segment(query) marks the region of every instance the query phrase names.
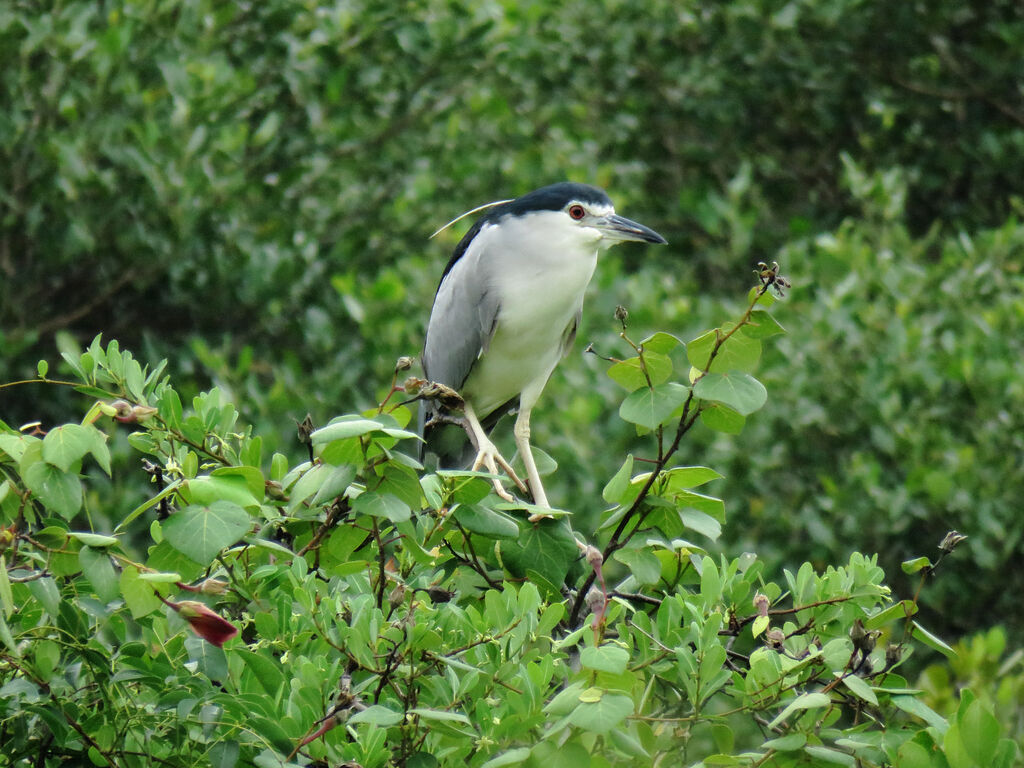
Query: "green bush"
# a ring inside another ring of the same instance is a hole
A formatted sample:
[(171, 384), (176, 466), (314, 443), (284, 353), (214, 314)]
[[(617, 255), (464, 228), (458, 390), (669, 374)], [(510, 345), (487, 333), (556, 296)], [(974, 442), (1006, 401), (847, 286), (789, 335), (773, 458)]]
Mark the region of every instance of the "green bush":
[[(160, 365), (149, 371), (114, 341), (65, 358), (83, 394), (98, 398), (82, 419), (32, 435), (0, 423), (0, 727), (5, 743), (0, 765), (56, 765), (69, 759), (101, 765), (276, 766), (353, 761), (362, 766), (590, 764), (647, 766), (665, 760), (707, 765), (896, 765), (1003, 768), (1012, 765), (1017, 751), (983, 701), (965, 690), (948, 718), (926, 705), (899, 672), (904, 661), (919, 648), (955, 652), (916, 621), (919, 596), (893, 601), (876, 558), (853, 553), (843, 565), (815, 570), (809, 562), (774, 579), (756, 555), (710, 557), (700, 541), (718, 538), (725, 505), (702, 488), (721, 476), (709, 467), (674, 465), (679, 448), (697, 422), (732, 435), (766, 403), (767, 392), (749, 373), (780, 326), (768, 311), (773, 273), (765, 272), (740, 317), (685, 344), (662, 332), (638, 343), (622, 332), (627, 356), (608, 369), (624, 391), (619, 414), (645, 438), (654, 463), (626, 461), (603, 488), (609, 506), (596, 531), (585, 531), (561, 513), (533, 523), (525, 515), (538, 509), (500, 501), (486, 476), (465, 471), (422, 472), (404, 403), (336, 418), (308, 435), (309, 459), (264, 452), (261, 437), (239, 423), (236, 408), (215, 388), (184, 404)], [(111, 472), (108, 427), (129, 424), (128, 444), (145, 459), (155, 487), (128, 512), (112, 516), (99, 487), (81, 477), (86, 462)], [(940, 565), (920, 557), (904, 567), (924, 580)], [(41, 362), (42, 385), (58, 386)]]

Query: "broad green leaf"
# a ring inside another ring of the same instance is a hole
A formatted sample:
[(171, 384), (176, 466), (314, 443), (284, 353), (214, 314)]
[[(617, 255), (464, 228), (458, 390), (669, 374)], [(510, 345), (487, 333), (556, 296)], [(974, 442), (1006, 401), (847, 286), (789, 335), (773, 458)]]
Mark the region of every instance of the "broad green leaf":
[(634, 460), (632, 454), (628, 454), (625, 461), (616, 473), (609, 481), (602, 492), (602, 496), (605, 501), (611, 504), (615, 504), (620, 503), (624, 495), (630, 484), (630, 476), (632, 472)]
[(674, 335), (660, 331), (653, 334), (640, 342), (639, 345), (645, 352), (656, 352), (662, 354), (667, 354), (683, 342)]
[(408, 714), (418, 715), (421, 719), (444, 722), (455, 722), (466, 725), (472, 724), (468, 717), (464, 714), (450, 711), (424, 708), (412, 708), (408, 710)]
[(196, 477), (185, 482), (182, 488), (182, 494), (190, 504), (200, 506), (223, 501), (255, 511), (259, 506), (263, 498), (263, 489), (261, 485), (258, 497), (251, 492), (247, 477), (236, 474), (218, 476), (212, 475)]
[(262, 472), (255, 466), (232, 466), (217, 468), (210, 473), (210, 477), (219, 479), (226, 478), (241, 478), (245, 482), (248, 492), (256, 502), (261, 502), (265, 495), (265, 479)]
[(610, 644), (597, 647), (586, 647), (580, 653), (579, 659), (581, 665), (585, 668), (617, 674), (624, 672), (629, 661), (630, 655), (626, 649), (619, 646)]
[(241, 657), (246, 666), (266, 693), (270, 698), (276, 698), (278, 694), (285, 685), (285, 677), (278, 661), (270, 659), (260, 653), (241, 648), (237, 648), (232, 651), (233, 655)]
[(913, 559), (904, 561), (901, 563), (901, 567), (904, 572), (908, 574), (914, 574), (926, 568), (931, 568), (932, 564), (929, 558), (925, 556), (921, 556)]
[(526, 760), (530, 757), (531, 750), (527, 747), (519, 747), (505, 752), (485, 762), (480, 768), (504, 768), (504, 766), (516, 765), (517, 766), (524, 764)]
[(733, 324), (727, 324), (719, 330), (710, 331), (686, 344), (688, 360), (693, 367), (700, 371), (707, 371), (710, 359), (710, 372), (719, 373), (741, 372), (748, 373), (754, 370), (761, 356), (762, 346), (759, 340), (741, 332), (734, 333), (719, 346), (712, 360), (711, 355), (716, 346), (718, 338), (723, 337), (731, 330)]
[(606, 733), (619, 727), (624, 720), (635, 711), (631, 696), (615, 693), (605, 693), (596, 701), (584, 701), (581, 694), (581, 701), (569, 716), (569, 722), (573, 725), (595, 733)]
[(77, 474), (67, 473), (44, 461), (40, 460), (33, 463), (28, 467), (23, 476), (26, 485), (45, 507), (67, 520), (71, 520), (80, 510), (82, 503), (82, 486)]
[(679, 510), (678, 514), (680, 519), (686, 527), (699, 533), (715, 541), (721, 534), (721, 523), (716, 519), (705, 513), (695, 509), (689, 508)]
[(88, 427), (76, 424), (65, 424), (49, 431), (43, 439), (42, 448), (42, 456), (45, 461), (57, 467), (64, 472), (69, 472), (74, 465), (82, 459), (84, 455), (92, 450), (93, 444), (93, 436)]
[(458, 523), (469, 531), (490, 538), (496, 538), (513, 539), (518, 537), (520, 532), (519, 526), (515, 519), (503, 512), (477, 504), (470, 505), (460, 505), (454, 508), (453, 516)]
[(897, 756), (894, 764), (900, 768), (934, 768), (928, 749), (913, 741), (906, 741), (900, 747), (897, 752)]
[(872, 616), (867, 619), (864, 623), (865, 629), (872, 630), (887, 625), (893, 621), (905, 619), (917, 613), (917, 605), (911, 600), (907, 599), (894, 604)]
[(411, 508), (404, 501), (389, 493), (365, 492), (353, 500), (352, 509), (358, 513), (386, 519), (396, 523), (411, 519)]
[(628, 395), (620, 407), (619, 413), (622, 420), (639, 425), (649, 430), (654, 430), (671, 416), (675, 410), (683, 404), (689, 395), (689, 389), (676, 382), (667, 382), (650, 389), (645, 387)]
[(142, 579), (138, 569), (132, 566), (127, 566), (122, 570), (119, 580), (119, 591), (135, 620), (159, 610), (162, 604), (156, 595), (154, 588), (149, 581)]
[(1000, 726), (998, 721), (985, 707), (981, 700), (976, 699), (969, 704), (965, 712), (957, 714), (957, 722), (964, 748), (978, 766), (989, 766), (994, 756), (998, 745), (1000, 734)]
[(83, 546), (79, 552), (79, 558), (83, 573), (102, 602), (107, 603), (116, 599), (119, 594), (119, 580), (110, 558), (105, 549), (98, 549), (88, 546)]
[(771, 749), (777, 751), (795, 751), (803, 748), (806, 743), (806, 735), (798, 732), (790, 734), (764, 742), (761, 747), (763, 749)]
[(516, 576), (524, 576), (531, 570), (541, 574), (550, 584), (561, 585), (571, 564), (579, 557), (575, 538), (564, 522), (550, 521), (542, 524), (528, 526), (516, 540), (501, 540), (496, 543), (496, 548), (504, 565)]
[(15, 608), (13, 595), (7, 569), (5, 555), (0, 552), (0, 607), (5, 617), (9, 618)]
[(371, 705), (365, 709), (357, 713), (348, 719), (349, 724), (369, 723), (384, 728), (396, 725), (402, 722), (405, 719), (403, 713), (392, 710), (382, 705)]
[(33, 598), (38, 601), (52, 618), (56, 618), (59, 613), (61, 602), (60, 593), (53, 578), (47, 576), (42, 578), (31, 580), (28, 584), (29, 591)]
[(613, 558), (627, 565), (636, 582), (641, 586), (655, 584), (661, 579), (661, 562), (651, 549), (645, 548), (626, 549), (618, 550), (613, 554)]
[(80, 542), (85, 545), (98, 549), (117, 545), (121, 542), (117, 538), (110, 536), (85, 532), (81, 532), (69, 531), (68, 536)]
[(665, 382), (672, 376), (673, 366), (671, 359), (666, 355), (651, 351), (644, 353), (643, 360), (639, 357), (634, 357), (615, 363), (608, 369), (607, 374), (610, 378), (629, 392), (648, 386), (656, 386)]
[(777, 335), (786, 333), (785, 329), (767, 310), (757, 309), (751, 313), (750, 322), (742, 328), (740, 332), (752, 338), (759, 339), (768, 338)]
[(957, 655), (955, 650), (939, 638), (927, 630), (916, 621), (912, 622), (913, 628), (912, 633), (913, 637), (923, 644), (942, 653), (948, 657), (955, 658)]
[(741, 433), (745, 425), (746, 417), (721, 403), (713, 402), (706, 402), (701, 406), (700, 417), (705, 426), (713, 430), (727, 434), (737, 435)]
[(878, 700), (876, 695), (869, 684), (864, 679), (851, 674), (843, 677), (842, 680), (843, 685), (851, 691), (856, 696), (874, 706), (878, 706)]
[(809, 755), (817, 760), (853, 768), (857, 765), (857, 759), (852, 755), (831, 748), (815, 745), (809, 745), (804, 747), (804, 751)]
[(713, 480), (724, 478), (721, 474), (711, 468), (700, 466), (693, 466), (689, 467), (675, 467), (664, 471), (664, 473), (668, 481), (668, 488), (672, 490), (682, 490), (696, 488)]
[(730, 373), (708, 373), (694, 384), (693, 390), (695, 397), (722, 403), (744, 416), (749, 415), (762, 407), (767, 400), (767, 390), (760, 382), (748, 374), (744, 373), (728, 372)]
[(799, 696), (787, 705), (767, 726), (770, 731), (788, 718), (793, 712), (802, 710), (822, 708), (827, 707), (831, 705), (831, 700), (827, 694), (819, 693), (806, 693)]
[(326, 503), (342, 495), (355, 478), (357, 468), (350, 464), (343, 464), (320, 472), (318, 476), (325, 476), (311, 503), (313, 507)]
[(164, 539), (175, 549), (201, 565), (209, 564), (223, 549), (236, 543), (248, 532), (251, 525), (249, 514), (240, 506), (229, 501), (220, 500), (206, 506), (191, 505), (175, 512), (163, 524)]
[(220, 681), (225, 679), (228, 674), (228, 668), (226, 655), (223, 649), (216, 646), (195, 635), (190, 633), (183, 643), (190, 661), (195, 662), (200, 672), (212, 680)]

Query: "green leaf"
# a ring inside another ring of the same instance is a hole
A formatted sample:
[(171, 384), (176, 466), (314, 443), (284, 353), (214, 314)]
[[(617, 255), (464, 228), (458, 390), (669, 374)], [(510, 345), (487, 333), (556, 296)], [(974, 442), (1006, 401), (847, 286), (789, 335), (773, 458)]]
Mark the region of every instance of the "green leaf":
[(99, 549), (108, 547), (120, 544), (119, 539), (109, 536), (85, 532), (79, 532), (69, 531), (68, 536), (88, 546)]
[(740, 331), (751, 338), (760, 339), (768, 338), (777, 335), (786, 333), (785, 328), (768, 312), (762, 309), (758, 309), (751, 312), (750, 322)]
[(710, 539), (715, 540), (721, 535), (721, 525), (718, 520), (705, 513), (695, 509), (690, 508), (679, 510), (678, 514), (680, 519), (686, 527), (699, 533)]
[(682, 344), (682, 341), (674, 335), (660, 331), (653, 334), (640, 342), (639, 345), (645, 352), (656, 352), (662, 354), (667, 354), (678, 346)]
[(422, 719), (441, 722), (455, 722), (466, 725), (473, 725), (466, 715), (458, 712), (425, 708), (410, 708), (407, 713), (417, 715)]
[(348, 723), (352, 724), (367, 723), (386, 728), (401, 723), (404, 719), (403, 713), (392, 710), (382, 705), (372, 705), (348, 718)]
[(816, 693), (806, 693), (799, 696), (787, 705), (767, 726), (770, 731), (788, 718), (793, 712), (802, 710), (822, 708), (830, 706), (831, 702), (830, 698), (826, 694), (814, 692)]
[(521, 577), (526, 576), (528, 571), (536, 571), (552, 584), (561, 585), (564, 580), (570, 566), (576, 559), (578, 555), (576, 540), (564, 522), (549, 521), (541, 524), (528, 526), (517, 539), (497, 541), (496, 547), (504, 565), (515, 575)]
[(721, 403), (707, 402), (702, 405), (700, 413), (701, 420), (709, 429), (727, 434), (737, 435), (741, 433), (745, 425), (746, 417)]
[(842, 680), (843, 685), (859, 698), (874, 706), (878, 706), (878, 700), (876, 695), (869, 684), (864, 679), (851, 674), (843, 677)]
[(248, 508), (254, 511), (258, 509), (263, 497), (262, 485), (258, 498), (250, 489), (248, 480), (244, 475), (233, 474), (218, 476), (212, 475), (192, 478), (183, 484), (182, 493), (190, 504), (200, 506), (213, 504), (217, 502), (227, 502), (240, 507)]
[(514, 539), (519, 537), (520, 530), (519, 526), (515, 519), (501, 511), (491, 509), (474, 503), (473, 505), (460, 505), (454, 508), (453, 516), (458, 523), (471, 532), (490, 538)]
[(907, 695), (895, 695), (890, 698), (890, 702), (899, 709), (921, 719), (941, 733), (945, 733), (949, 726), (947, 720), (929, 707), (925, 703), (915, 696)]
[(749, 374), (732, 372), (728, 373), (709, 373), (705, 375), (694, 384), (693, 392), (696, 397), (722, 403), (742, 415), (747, 416), (761, 408), (767, 400), (767, 391), (763, 385)]
[(33, 598), (38, 601), (52, 618), (56, 618), (59, 614), (61, 602), (60, 593), (53, 578), (49, 576), (33, 580), (28, 583), (29, 591)]
[(856, 758), (849, 754), (826, 747), (814, 745), (809, 745), (804, 748), (805, 753), (818, 760), (854, 768), (857, 764)]
[(609, 481), (602, 492), (602, 496), (605, 501), (611, 504), (620, 503), (630, 484), (630, 477), (632, 472), (634, 460), (633, 455), (629, 454), (623, 464), (616, 473)]
[(652, 431), (669, 418), (676, 409), (684, 403), (689, 395), (689, 389), (676, 382), (667, 382), (651, 389), (645, 388), (636, 391), (627, 396), (620, 407), (619, 413), (622, 420), (639, 425)]
[(723, 337), (735, 326), (726, 323), (720, 330), (711, 330), (686, 345), (688, 359), (691, 365), (699, 371), (707, 371), (710, 359), (710, 371), (718, 373), (743, 372), (748, 373), (754, 370), (761, 356), (762, 346), (759, 340), (741, 332), (734, 333), (718, 347), (718, 351), (711, 360), (711, 354), (716, 345), (719, 335)]
[(517, 766), (524, 764), (530, 756), (531, 749), (527, 747), (521, 747), (509, 750), (485, 762), (480, 768), (504, 768), (504, 766), (516, 765)]
[(656, 386), (667, 381), (673, 372), (673, 365), (671, 359), (666, 355), (651, 351), (645, 351), (642, 362), (640, 357), (634, 357), (615, 363), (608, 369), (607, 374), (610, 378), (629, 392), (648, 386), (648, 376), (650, 379), (650, 386)]
[(580, 697), (580, 702), (568, 717), (569, 722), (573, 725), (595, 733), (606, 733), (617, 728), (625, 719), (634, 712), (634, 705), (631, 697), (626, 695), (614, 693), (603, 693), (597, 701), (584, 700), (585, 691)]
[(411, 518), (411, 508), (403, 501), (390, 493), (364, 492), (353, 501), (352, 507), (354, 511), (374, 517), (387, 519), (393, 522), (402, 522)]
[(957, 655), (955, 650), (939, 638), (922, 627), (916, 620), (911, 623), (913, 627), (912, 632), (913, 637), (923, 644), (942, 653), (950, 658), (956, 658)]
[(762, 744), (762, 749), (771, 749), (777, 751), (793, 751), (801, 749), (806, 745), (806, 735), (802, 733), (797, 732), (767, 741)]
[(90, 452), (93, 446), (93, 437), (88, 428), (77, 424), (65, 424), (49, 431), (43, 439), (42, 448), (42, 458), (47, 462), (57, 467), (64, 472), (69, 472), (82, 458), (85, 454)]
[(48, 363), (45, 359), (40, 359), (37, 363), (37, 374), (40, 379), (45, 379), (49, 369), (48, 367)]
[(584, 668), (607, 672), (614, 674), (620, 674), (624, 672), (629, 661), (630, 655), (626, 649), (616, 645), (605, 645), (598, 647), (587, 647), (582, 650), (579, 657), (580, 663)]
[(312, 506), (318, 506), (326, 503), (343, 494), (355, 478), (357, 468), (350, 464), (342, 464), (332, 469), (326, 470), (327, 474), (317, 491), (311, 503)]
[(84, 545), (79, 552), (79, 559), (83, 573), (90, 583), (96, 594), (102, 602), (107, 603), (116, 599), (120, 592), (118, 575), (115, 571), (110, 558), (105, 549), (97, 549)]
[(4, 553), (0, 553), (0, 607), (4, 616), (9, 618), (13, 612), (15, 607)]
[(626, 565), (636, 581), (640, 586), (656, 584), (661, 578), (661, 562), (651, 549), (645, 547), (643, 548), (617, 550), (612, 557)]
[(957, 723), (964, 748), (978, 766), (988, 766), (994, 757), (998, 745), (1000, 734), (999, 721), (988, 711), (980, 700), (976, 699), (969, 704), (965, 712), (957, 714)]
[(897, 752), (897, 757), (893, 764), (901, 768), (933, 768), (933, 764), (928, 749), (913, 741), (906, 741), (900, 747)]
[(285, 685), (285, 678), (279, 663), (264, 656), (259, 653), (240, 648), (233, 649), (233, 655), (240, 657), (267, 695), (274, 699)]
[(220, 500), (206, 506), (191, 505), (174, 513), (163, 525), (164, 539), (175, 549), (201, 565), (209, 564), (225, 548), (234, 544), (248, 532), (251, 524), (249, 514), (240, 506), (229, 501)]
[(917, 613), (917, 605), (911, 600), (907, 599), (894, 604), (867, 619), (864, 623), (865, 629), (872, 630), (886, 625), (893, 621), (899, 620), (903, 620)]
[(153, 587), (149, 581), (142, 579), (138, 569), (132, 566), (127, 566), (122, 571), (119, 580), (119, 591), (134, 619), (138, 619), (159, 610), (162, 604), (156, 595)]
[(901, 567), (904, 572), (908, 574), (914, 574), (926, 568), (931, 568), (932, 564), (929, 558), (924, 556), (921, 556), (913, 559), (904, 561), (901, 563)]
[(70, 521), (78, 512), (82, 504), (82, 490), (80, 481), (76, 474), (67, 473), (44, 461), (40, 460), (31, 464), (24, 473), (23, 477), (26, 485), (45, 507)]
[(381, 432), (391, 437), (420, 439), (417, 434), (385, 425), (377, 421), (355, 417), (341, 417), (324, 427), (313, 432), (311, 438), (314, 445), (320, 445), (343, 439), (369, 434), (375, 432)]
[(766, 630), (770, 625), (770, 616), (759, 616), (754, 619), (752, 629), (752, 635), (756, 638)]
[(682, 490), (696, 488), (713, 480), (724, 478), (721, 474), (711, 468), (700, 466), (678, 467), (666, 470), (663, 475), (667, 478), (669, 490)]

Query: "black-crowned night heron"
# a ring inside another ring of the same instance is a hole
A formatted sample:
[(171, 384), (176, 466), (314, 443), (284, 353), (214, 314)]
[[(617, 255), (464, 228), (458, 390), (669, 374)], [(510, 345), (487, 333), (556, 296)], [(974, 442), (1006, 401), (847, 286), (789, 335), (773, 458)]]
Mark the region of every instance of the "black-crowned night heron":
[[(428, 379), (458, 390), (466, 403), (460, 418), (435, 401), (425, 401), (419, 412), (428, 451), (435, 451), (444, 463), (459, 452), (436, 446), (440, 424), (457, 423), (465, 429), (477, 451), (471, 469), (485, 469), (496, 476), (500, 466), (521, 491), (530, 493), (536, 506), (550, 509), (529, 444), (531, 412), (553, 370), (572, 345), (581, 316), (584, 295), (601, 252), (622, 241), (665, 243), (665, 239), (649, 228), (616, 214), (607, 193), (593, 186), (569, 182), (554, 184), (490, 208), (459, 242), (440, 280), (429, 321), (421, 363)], [(514, 429), (515, 442), (526, 471), (528, 486), (522, 482), (488, 436), (490, 430), (502, 414), (518, 408)], [(495, 491), (510, 502), (514, 499), (495, 478)]]

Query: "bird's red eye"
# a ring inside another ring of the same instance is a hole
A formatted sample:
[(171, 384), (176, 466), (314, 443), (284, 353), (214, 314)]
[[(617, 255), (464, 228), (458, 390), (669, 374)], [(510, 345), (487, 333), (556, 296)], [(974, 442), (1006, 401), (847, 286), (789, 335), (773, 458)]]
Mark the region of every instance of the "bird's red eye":
[(568, 208), (568, 212), (571, 218), (575, 220), (581, 220), (585, 215), (585, 210), (582, 205), (574, 204)]

